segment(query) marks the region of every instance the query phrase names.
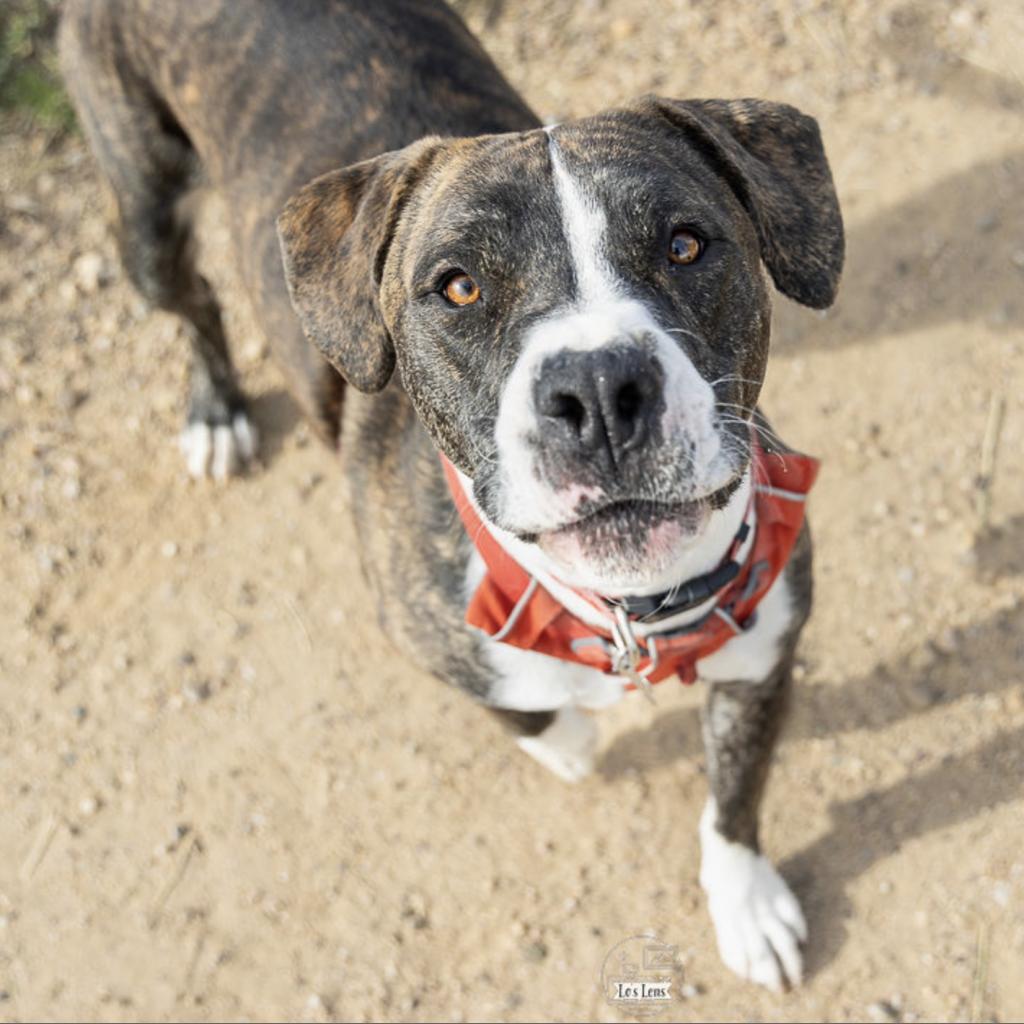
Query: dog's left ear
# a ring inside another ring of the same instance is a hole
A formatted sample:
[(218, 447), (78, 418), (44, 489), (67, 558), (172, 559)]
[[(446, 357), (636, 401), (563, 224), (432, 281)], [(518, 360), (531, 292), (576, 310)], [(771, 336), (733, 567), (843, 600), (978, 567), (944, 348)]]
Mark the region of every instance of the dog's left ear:
[(836, 193), (816, 121), (789, 105), (754, 99), (677, 101), (646, 95), (636, 102), (634, 109), (662, 117), (681, 130), (730, 184), (757, 229), (762, 258), (779, 291), (812, 308), (826, 308), (834, 301), (844, 258), (843, 223)]
[(378, 392), (386, 385), (395, 368), (396, 353), (378, 304), (381, 279), (392, 238), (407, 201), (439, 148), (439, 140), (431, 136), (402, 149), (321, 176), (299, 190), (288, 202), (276, 221), (289, 293), (305, 333), (347, 381), (362, 392)]

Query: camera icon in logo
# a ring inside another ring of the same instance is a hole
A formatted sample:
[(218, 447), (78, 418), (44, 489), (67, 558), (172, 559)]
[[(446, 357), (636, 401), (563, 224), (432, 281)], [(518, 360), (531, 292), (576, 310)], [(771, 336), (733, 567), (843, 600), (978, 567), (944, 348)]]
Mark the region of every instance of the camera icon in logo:
[(607, 1002), (621, 1013), (640, 1018), (657, 1016), (671, 1007), (680, 998), (682, 979), (682, 967), (678, 955), (678, 947), (663, 942), (653, 935), (639, 935), (624, 939), (610, 950), (603, 963), (601, 973), (601, 988)]

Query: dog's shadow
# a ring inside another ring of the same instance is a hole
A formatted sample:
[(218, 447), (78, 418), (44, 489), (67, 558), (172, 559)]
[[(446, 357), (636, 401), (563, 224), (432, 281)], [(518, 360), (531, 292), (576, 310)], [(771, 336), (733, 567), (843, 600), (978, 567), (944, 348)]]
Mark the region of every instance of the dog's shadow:
[[(819, 346), (831, 348), (948, 323), (981, 322), (991, 331), (1010, 332), (1024, 328), (1019, 226), (1024, 220), (1024, 193), (1019, 184), (1024, 174), (1024, 149), (1017, 148), (943, 177), (930, 187), (865, 219), (848, 224), (846, 264), (836, 307), (829, 313), (827, 327), (792, 302), (777, 302), (775, 329), (780, 351)], [(940, 66), (931, 61), (918, 44), (925, 26), (937, 14), (922, 6), (905, 12), (902, 26), (887, 41), (892, 54), (921, 87), (975, 107), (1011, 111), (1024, 110), (1024, 80), (972, 64), (950, 52)], [(857, 179), (838, 182), (847, 192), (858, 190)]]
[(989, 528), (977, 540), (974, 547), (974, 554), (977, 571), (986, 580), (997, 580), (1005, 577), (1024, 574), (1024, 515), (1018, 515), (1004, 524)]
[(271, 465), (281, 453), (289, 436), (294, 432), (302, 419), (301, 411), (295, 402), (284, 389), (272, 389), (257, 395), (250, 399), (250, 410), (259, 438), (259, 460), (265, 465)]
[[(908, 776), (896, 784), (829, 807), (831, 826), (823, 837), (792, 856), (780, 866), (800, 896), (815, 938), (807, 966), (810, 973), (827, 964), (846, 941), (844, 921), (851, 915), (845, 888), (858, 876), (910, 840), (969, 819), (990, 808), (1021, 797), (1021, 778), (1024, 773), (1024, 729), (1011, 729), (965, 752), (948, 753), (938, 765), (919, 772), (910, 767)], [(1024, 662), (1024, 608), (1001, 613), (958, 634), (952, 651), (929, 648), (838, 686), (798, 686), (793, 718), (785, 734), (788, 741), (820, 738), (857, 730), (869, 732), (972, 695), (995, 692), (1018, 684)], [(700, 752), (699, 713), (692, 708), (662, 715), (651, 728), (623, 734), (604, 755), (599, 769), (607, 777), (616, 777), (632, 767), (657, 767)]]
[(932, 187), (849, 228), (845, 268), (837, 302), (824, 324), (791, 302), (777, 301), (773, 336), (781, 353), (816, 347), (833, 348), (958, 322), (982, 322), (988, 330), (1004, 333), (1024, 328), (1021, 268), (1016, 264), (1019, 239), (1016, 228), (1024, 219), (1024, 192), (1018, 185), (1024, 174), (1024, 150), (1017, 150), (945, 177)]

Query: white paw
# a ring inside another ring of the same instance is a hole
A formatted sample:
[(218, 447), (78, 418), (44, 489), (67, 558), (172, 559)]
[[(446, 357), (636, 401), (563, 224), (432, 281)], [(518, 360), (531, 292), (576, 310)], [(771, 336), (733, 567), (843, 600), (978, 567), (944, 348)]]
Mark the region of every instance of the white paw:
[(257, 448), (257, 433), (244, 412), (235, 414), (231, 424), (214, 426), (201, 422), (190, 423), (180, 435), (179, 446), (185, 458), (189, 475), (195, 479), (202, 479), (208, 476), (219, 482), (237, 474), (255, 459)]
[(592, 718), (571, 705), (559, 709), (552, 724), (536, 737), (520, 737), (517, 742), (520, 748), (549, 770), (567, 782), (576, 783), (592, 772), (598, 735), (596, 725)]
[(802, 955), (800, 945), (807, 939), (807, 929), (799, 904), (787, 885), (769, 861), (745, 846), (727, 841), (714, 826), (716, 811), (714, 801), (709, 801), (701, 820), (702, 860), (700, 878), (708, 897), (709, 909), (716, 932), (719, 951), (725, 965), (742, 977), (777, 991), (800, 984), (802, 977)]

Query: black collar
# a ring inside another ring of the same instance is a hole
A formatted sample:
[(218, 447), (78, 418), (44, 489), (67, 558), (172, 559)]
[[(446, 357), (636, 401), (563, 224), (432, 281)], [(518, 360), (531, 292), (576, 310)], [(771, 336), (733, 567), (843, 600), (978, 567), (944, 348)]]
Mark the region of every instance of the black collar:
[(625, 597), (606, 602), (610, 605), (624, 608), (630, 617), (647, 622), (656, 622), (699, 606), (736, 579), (743, 567), (737, 557), (750, 531), (750, 523), (744, 519), (725, 559), (717, 568), (706, 574), (691, 579), (666, 591), (653, 595)]

